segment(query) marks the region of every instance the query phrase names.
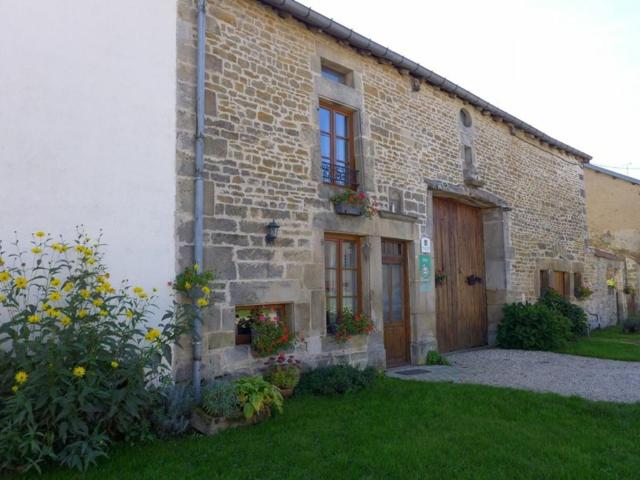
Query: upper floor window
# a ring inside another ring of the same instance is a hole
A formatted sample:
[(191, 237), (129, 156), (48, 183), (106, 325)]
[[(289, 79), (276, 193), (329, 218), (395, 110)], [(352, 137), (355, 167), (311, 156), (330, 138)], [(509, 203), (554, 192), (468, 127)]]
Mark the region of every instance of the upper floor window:
[(354, 157), (353, 126), (353, 112), (343, 107), (327, 102), (321, 101), (319, 112), (320, 134), (320, 144), (322, 163), (322, 177), (324, 183), (349, 187), (356, 190), (358, 186)]
[(322, 64), (321, 73), (323, 77), (332, 81), (343, 84), (347, 85), (347, 78), (346, 74)]

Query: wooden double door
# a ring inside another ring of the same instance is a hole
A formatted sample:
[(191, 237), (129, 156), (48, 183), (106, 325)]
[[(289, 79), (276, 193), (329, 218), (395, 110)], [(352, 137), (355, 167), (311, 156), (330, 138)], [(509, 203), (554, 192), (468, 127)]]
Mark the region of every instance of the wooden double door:
[(487, 318), (484, 255), (484, 239), (482, 218), (480, 209), (451, 199), (434, 197), (433, 202), (434, 228), (434, 261), (436, 272), (436, 287), (437, 337), (439, 351), (444, 352), (468, 348), (487, 344)]
[(388, 367), (396, 366), (408, 363), (410, 359), (409, 348), (410, 331), (409, 326), (409, 314), (407, 262), (407, 246), (405, 242), (390, 240), (382, 240), (382, 271), (384, 342), (386, 354), (386, 362)]

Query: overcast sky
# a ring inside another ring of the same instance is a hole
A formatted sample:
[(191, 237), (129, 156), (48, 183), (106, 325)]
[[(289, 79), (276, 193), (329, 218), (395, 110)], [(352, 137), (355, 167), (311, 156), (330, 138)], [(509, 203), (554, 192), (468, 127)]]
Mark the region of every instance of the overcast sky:
[(640, 149), (635, 144), (640, 135), (640, 0), (315, 0), (299, 0), (304, 4), (445, 77), (551, 136), (593, 156), (592, 162), (640, 178)]

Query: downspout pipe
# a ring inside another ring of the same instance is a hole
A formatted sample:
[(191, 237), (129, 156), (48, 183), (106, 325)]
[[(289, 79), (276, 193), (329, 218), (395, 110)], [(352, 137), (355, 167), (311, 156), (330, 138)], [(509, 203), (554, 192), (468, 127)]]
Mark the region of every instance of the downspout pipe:
[[(206, 0), (198, 0), (197, 35), (197, 71), (196, 94), (196, 127), (195, 150), (195, 188), (194, 217), (194, 262), (201, 267), (203, 266), (203, 230), (204, 196), (203, 172), (204, 168), (204, 143), (205, 91), (204, 87), (205, 73)], [(196, 313), (193, 325), (192, 338), (193, 364), (193, 377), (194, 397), (196, 402), (200, 402), (201, 394), (202, 333), (202, 312), (196, 305)]]

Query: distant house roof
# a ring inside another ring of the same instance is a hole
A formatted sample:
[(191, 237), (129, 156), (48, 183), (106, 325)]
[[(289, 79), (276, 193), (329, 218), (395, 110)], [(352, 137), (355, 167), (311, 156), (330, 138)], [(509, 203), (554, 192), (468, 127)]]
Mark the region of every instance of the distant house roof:
[(614, 178), (629, 182), (635, 185), (640, 185), (640, 179), (638, 179), (618, 173), (592, 164), (589, 164), (584, 167), (599, 173), (608, 175)]
[(371, 40), (294, 0), (257, 0), (276, 9), (284, 16), (290, 16), (351, 46), (361, 53), (374, 56), (390, 64), (416, 78), (422, 79), (428, 83), (451, 94), (456, 96), (479, 108), (482, 112), (501, 119), (506, 123), (520, 129), (546, 143), (579, 158), (586, 163), (593, 157), (585, 153), (547, 135), (539, 130), (493, 105), (434, 72)]

